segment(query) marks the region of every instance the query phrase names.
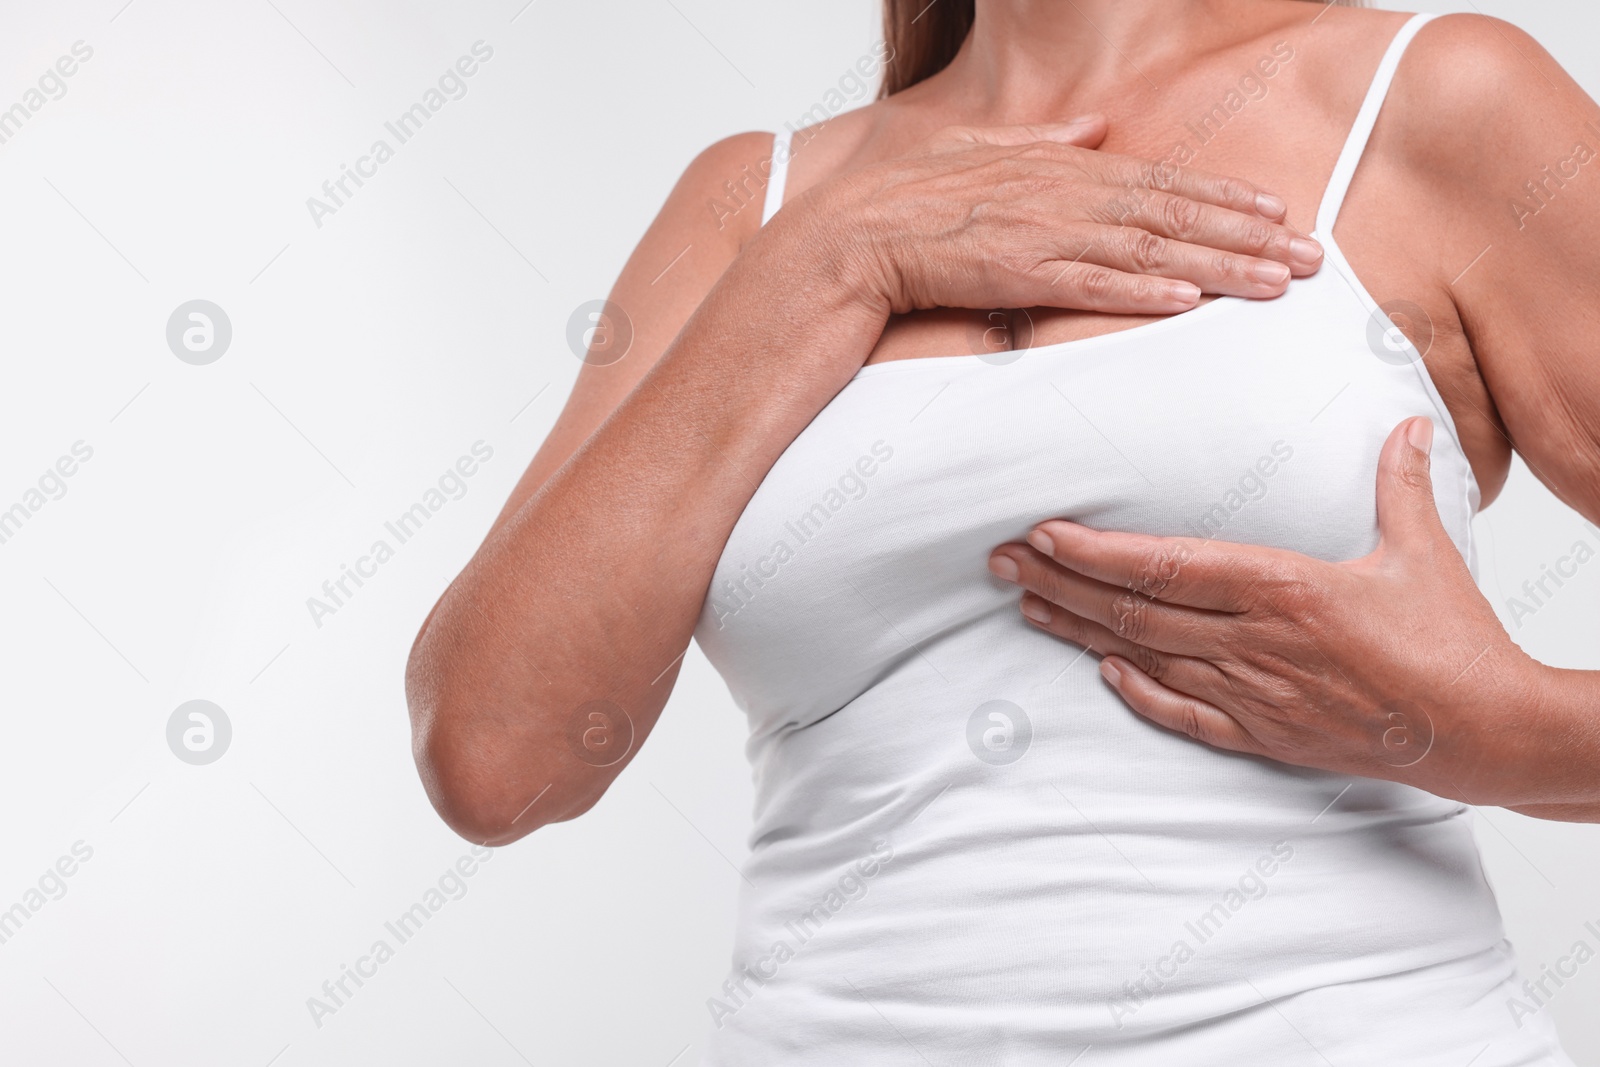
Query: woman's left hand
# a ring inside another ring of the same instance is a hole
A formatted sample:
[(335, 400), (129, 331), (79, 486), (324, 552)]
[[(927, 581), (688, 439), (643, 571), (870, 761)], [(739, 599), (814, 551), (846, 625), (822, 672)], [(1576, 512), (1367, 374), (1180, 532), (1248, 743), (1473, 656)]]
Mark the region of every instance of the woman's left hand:
[(1044, 521), (1020, 544), (1002, 545), (989, 559), (993, 573), (1026, 589), (1020, 609), (1033, 625), (1102, 655), (1101, 673), (1136, 713), (1209, 745), (1308, 767), (1403, 782), (1464, 802), (1508, 806), (1583, 798), (1581, 787), (1551, 789), (1552, 757), (1565, 738), (1545, 692), (1548, 671), (1512, 642), (1440, 522), (1432, 494), (1428, 454), (1433, 424), (1416, 417), (1398, 426), (1383, 447), (1378, 476), (1379, 547), (1363, 558), (1332, 564), (1287, 551), (1206, 540), (1100, 532), (1062, 520)]

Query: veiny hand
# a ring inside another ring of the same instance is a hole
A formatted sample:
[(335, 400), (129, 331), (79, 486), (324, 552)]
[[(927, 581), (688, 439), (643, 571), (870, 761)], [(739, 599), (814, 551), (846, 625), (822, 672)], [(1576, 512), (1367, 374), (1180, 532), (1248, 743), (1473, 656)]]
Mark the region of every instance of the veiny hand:
[(833, 178), (805, 196), (809, 210), (820, 210), (825, 234), (849, 234), (889, 310), (898, 313), (941, 307), (978, 309), (1048, 307), (1123, 313), (1164, 314), (1194, 307), (1202, 292), (1251, 297), (1279, 296), (1292, 277), (1314, 273), (1323, 258), (1319, 244), (1283, 224), (1284, 202), (1247, 181), (1096, 151), (1107, 130), (1104, 119), (1092, 116), (1072, 123), (1003, 127), (950, 127), (925, 140), (913, 153)]
[(1442, 526), (1432, 496), (1428, 454), (1433, 425), (1424, 417), (1404, 421), (1389, 437), (1380, 457), (1377, 496), (1380, 543), (1369, 556), (1333, 564), (1287, 551), (1204, 540), (1098, 532), (1060, 519), (1041, 523), (1022, 544), (1003, 545), (989, 559), (992, 572), (1025, 588), (1020, 610), (1034, 626), (1103, 655), (1101, 673), (1136, 713), (1207, 744), (1298, 765), (1407, 783), (1467, 803), (1515, 806), (1536, 793), (1550, 800), (1547, 782), (1532, 790), (1561, 741), (1539, 714), (1540, 666), (1512, 643)]

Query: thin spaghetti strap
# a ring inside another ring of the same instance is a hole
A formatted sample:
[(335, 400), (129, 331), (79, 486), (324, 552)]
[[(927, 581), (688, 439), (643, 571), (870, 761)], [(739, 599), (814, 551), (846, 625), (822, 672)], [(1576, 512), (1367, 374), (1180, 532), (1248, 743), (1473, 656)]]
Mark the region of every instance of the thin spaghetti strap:
[(782, 205), (790, 153), (791, 131), (786, 127), (774, 135), (769, 174), (761, 223), (765, 225)]
[(1383, 104), (1403, 54), (1418, 30), (1435, 16), (1431, 14), (1418, 14), (1412, 16), (1400, 29), (1384, 54), (1331, 175), (1318, 210), (1314, 232), (1325, 237), (1330, 234)]

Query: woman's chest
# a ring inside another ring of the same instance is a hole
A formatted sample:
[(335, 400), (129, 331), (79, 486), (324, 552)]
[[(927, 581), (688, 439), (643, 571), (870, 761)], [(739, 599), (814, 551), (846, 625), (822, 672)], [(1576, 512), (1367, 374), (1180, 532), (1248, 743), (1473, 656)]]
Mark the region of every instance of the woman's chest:
[[(1265, 304), (1228, 300), (1127, 333), (995, 359), (945, 358), (869, 367), (840, 393), (773, 466), (730, 535), (705, 601), (696, 637), (746, 707), (827, 714), (858, 694), (892, 664), (1015, 604), (1015, 592), (988, 576), (985, 560), (996, 545), (1021, 538), (1039, 521), (1060, 516), (1100, 528), (1271, 545), (1334, 560), (1369, 552), (1376, 538), (1374, 495), (1378, 451), (1394, 424), (1413, 414), (1437, 414), (1414, 367), (1383, 361), (1368, 345), (1364, 314), (1352, 300), (1344, 310), (1331, 278), (1309, 298)], [(1466, 551), (1469, 475), (1441, 432), (1436, 480), (1447, 527)], [(1308, 325), (1319, 341), (1299, 342)]]

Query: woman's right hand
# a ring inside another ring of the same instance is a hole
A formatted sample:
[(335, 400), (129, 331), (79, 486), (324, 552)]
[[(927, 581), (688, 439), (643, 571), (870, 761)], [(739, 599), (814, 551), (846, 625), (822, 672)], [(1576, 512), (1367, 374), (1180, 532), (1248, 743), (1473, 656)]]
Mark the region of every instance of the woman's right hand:
[(1319, 244), (1282, 223), (1284, 202), (1246, 181), (1097, 151), (1107, 126), (1102, 118), (1092, 117), (1071, 123), (1004, 127), (950, 127), (935, 133), (910, 153), (822, 183), (803, 197), (808, 213), (834, 236), (847, 235), (862, 284), (894, 314), (940, 307), (977, 309), (1047, 307), (1131, 314), (1162, 314), (1188, 310), (1206, 293), (1262, 298), (1280, 295), (1292, 277), (1314, 273), (1323, 259)]

